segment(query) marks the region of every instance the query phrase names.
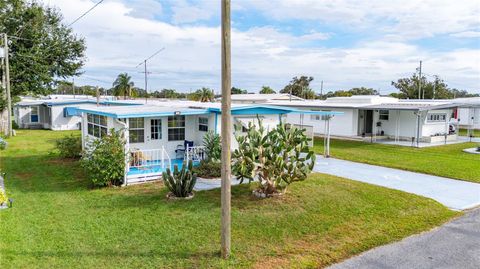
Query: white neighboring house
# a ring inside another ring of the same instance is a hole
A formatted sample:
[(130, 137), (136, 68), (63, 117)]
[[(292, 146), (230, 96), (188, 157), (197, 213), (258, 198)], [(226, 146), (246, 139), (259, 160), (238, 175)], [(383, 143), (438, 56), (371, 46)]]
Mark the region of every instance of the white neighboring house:
[[(60, 98), (58, 99), (28, 100), (28, 99), (21, 101), (14, 105), (14, 119), (20, 128), (33, 129), (69, 130), (77, 130), (81, 128), (81, 117), (75, 114), (73, 107), (97, 107), (97, 101), (92, 98), (86, 99), (68, 99)], [(121, 105), (129, 105), (131, 104), (121, 102), (109, 101), (102, 99), (98, 104), (104, 106)]]
[[(279, 93), (280, 94), (232, 94), (231, 97), (232, 103), (239, 104), (262, 104), (270, 102), (281, 101), (301, 101), (305, 99), (298, 97), (294, 95), (287, 94), (283, 94)], [(219, 101), (222, 99), (220, 98), (217, 100)]]
[(458, 120), (460, 127), (467, 129), (475, 129), (480, 130), (480, 97), (472, 97), (470, 98), (459, 98), (452, 100), (456, 103), (462, 105), (458, 109), (456, 116)]
[[(426, 143), (457, 140), (457, 136), (450, 131), (450, 123), (455, 111), (460, 104), (447, 100), (401, 100), (392, 97), (374, 96), (354, 96), (350, 97), (335, 97), (324, 100), (309, 100), (293, 102), (283, 101), (269, 103), (278, 106), (285, 106), (300, 109), (324, 111), (337, 111), (344, 113), (338, 116), (330, 125), (330, 132), (332, 136), (362, 139), (370, 141), (386, 140), (419, 142)], [(302, 116), (302, 114), (288, 114), (287, 122), (313, 126), (315, 135), (325, 135), (325, 119), (317, 115)]]
[[(165, 169), (174, 165), (181, 167), (184, 160), (192, 160), (195, 164), (205, 157), (205, 149), (203, 145), (204, 135), (209, 131), (220, 134), (221, 126), (221, 109), (219, 103), (204, 103), (184, 101), (172, 101), (168, 102), (151, 102), (147, 105), (134, 106), (77, 108), (77, 112), (82, 114), (82, 125), (87, 127), (82, 129), (82, 144), (84, 149), (89, 150), (91, 141), (101, 137), (111, 130), (120, 131), (126, 139), (125, 151), (127, 152), (124, 184), (140, 182), (157, 179)], [(232, 105), (231, 111), (233, 124), (239, 127), (232, 134), (232, 150), (238, 147), (234, 135), (244, 133), (249, 126), (249, 122), (258, 125), (258, 118), (262, 119), (265, 129), (275, 128), (289, 113), (310, 113), (306, 111), (300, 111), (290, 108), (265, 105)], [(337, 112), (310, 112), (321, 115), (333, 115)]]

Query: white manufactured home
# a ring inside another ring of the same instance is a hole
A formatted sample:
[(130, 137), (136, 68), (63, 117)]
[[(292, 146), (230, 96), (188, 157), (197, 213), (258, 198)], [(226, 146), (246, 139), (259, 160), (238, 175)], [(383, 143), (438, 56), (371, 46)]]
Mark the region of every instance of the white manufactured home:
[(134, 105), (130, 103), (118, 102), (105, 100), (97, 101), (92, 98), (86, 99), (82, 98), (70, 99), (59, 98), (57, 99), (51, 99), (25, 100), (15, 104), (13, 109), (14, 113), (14, 119), (20, 128), (29, 129), (40, 129), (63, 130), (77, 130), (81, 128), (81, 119), (80, 115), (76, 115), (74, 110), (71, 108), (80, 107), (96, 107), (97, 105), (106, 106)]
[(460, 105), (456, 114), (456, 119), (458, 119), (458, 123), (460, 127), (470, 130), (480, 130), (480, 97), (473, 97), (469, 98), (460, 98), (451, 100)]
[[(88, 151), (90, 142), (101, 137), (111, 130), (122, 132), (126, 142), (125, 151), (127, 152), (124, 184), (136, 183), (159, 178), (165, 169), (174, 165), (181, 166), (184, 160), (191, 160), (197, 163), (206, 156), (205, 149), (203, 145), (203, 139), (208, 130), (220, 134), (221, 126), (221, 113), (220, 104), (214, 103), (180, 102), (170, 101), (172, 102), (153, 102), (149, 105), (117, 107), (102, 107), (80, 108), (76, 111), (82, 114), (82, 125), (87, 127), (82, 129), (82, 146)], [(292, 113), (311, 113), (307, 111), (298, 111), (292, 108), (263, 105), (232, 105), (231, 111), (233, 124), (239, 127), (232, 134), (232, 149), (237, 148), (235, 135), (245, 132), (251, 122), (257, 126), (259, 117), (267, 129), (276, 127), (280, 122), (285, 120), (286, 115)], [(336, 115), (336, 112), (310, 112), (323, 116)]]
[[(392, 97), (374, 96), (354, 96), (350, 97), (336, 97), (325, 100), (310, 100), (291, 102), (271, 102), (272, 105), (289, 107), (299, 109), (323, 111), (338, 111), (344, 113), (336, 117), (329, 127), (332, 136), (367, 140), (372, 142), (381, 141), (392, 141), (401, 144), (408, 145), (407, 141), (412, 145), (419, 146), (419, 143), (437, 143), (457, 140), (456, 129), (455, 111), (462, 105), (448, 100), (400, 100)], [(288, 114), (286, 122), (313, 126), (315, 135), (322, 135), (326, 133), (325, 118), (317, 115)]]

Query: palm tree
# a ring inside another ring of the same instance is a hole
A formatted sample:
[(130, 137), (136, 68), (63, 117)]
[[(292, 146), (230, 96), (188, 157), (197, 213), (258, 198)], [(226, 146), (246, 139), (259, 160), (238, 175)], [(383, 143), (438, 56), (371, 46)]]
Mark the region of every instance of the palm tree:
[(123, 95), (125, 100), (127, 96), (132, 96), (132, 88), (134, 87), (134, 83), (131, 80), (131, 76), (128, 75), (128, 73), (122, 73), (118, 75), (116, 79), (113, 83), (114, 94), (115, 96), (119, 96)]
[(214, 93), (212, 89), (207, 88), (203, 87), (203, 88), (197, 90), (193, 95), (193, 99), (197, 101), (204, 102), (210, 102), (214, 101)]

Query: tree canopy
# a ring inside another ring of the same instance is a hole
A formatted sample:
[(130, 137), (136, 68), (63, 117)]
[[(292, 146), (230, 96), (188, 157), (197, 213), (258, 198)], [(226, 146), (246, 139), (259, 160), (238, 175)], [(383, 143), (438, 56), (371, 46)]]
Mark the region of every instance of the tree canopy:
[(306, 99), (315, 99), (315, 93), (310, 87), (310, 82), (314, 80), (314, 78), (310, 76), (310, 77), (305, 76), (301, 76), (299, 77), (295, 77), (291, 80), (289, 84), (284, 87), (285, 88), (280, 91), (280, 93), (290, 93), (293, 95)]
[(191, 94), (189, 94), (188, 98), (191, 100), (203, 102), (211, 102), (215, 100), (214, 92), (213, 90), (209, 88), (204, 87), (200, 89), (199, 89), (195, 92)]
[(63, 16), (55, 9), (33, 1), (19, 0), (0, 0), (0, 32), (9, 35), (9, 53), (11, 92), (13, 96), (28, 94), (47, 94), (52, 93), (56, 83), (68, 77), (79, 75), (85, 59), (85, 40), (75, 35), (70, 27), (63, 22)]
[(379, 93), (378, 91), (373, 89), (374, 88), (358, 87), (354, 87), (356, 88), (352, 88), (349, 90), (344, 90), (330, 91), (322, 96), (319, 97), (323, 99), (325, 98), (336, 97), (347, 97), (357, 95), (378, 95)]
[(120, 73), (115, 80), (112, 85), (114, 90), (114, 92), (113, 92), (115, 96), (124, 96), (125, 100), (127, 96), (130, 97), (134, 97), (136, 94), (134, 90), (134, 82), (131, 81), (131, 76), (128, 75), (128, 73)]
[(262, 86), (262, 88), (259, 93), (262, 94), (274, 94), (276, 93), (271, 87), (267, 86)]
[(434, 76), (432, 81), (428, 80), (426, 76), (422, 76), (420, 80), (418, 74), (413, 74), (411, 77), (401, 78), (396, 81), (392, 81), (392, 85), (399, 90), (399, 93), (394, 93), (390, 94), (391, 96), (403, 99), (419, 99), (419, 81), (421, 82), (421, 86), (420, 99), (448, 99), (462, 97), (471, 97), (478, 96), (478, 94), (469, 94), (467, 91), (463, 90), (452, 89), (448, 87), (447, 83), (442, 79), (437, 76)]
[(248, 93), (247, 90), (239, 89), (241, 88), (232, 87), (231, 90), (231, 94), (246, 94)]
[(178, 92), (174, 89), (163, 89), (160, 91), (154, 91), (151, 95), (152, 97), (159, 98), (177, 99), (186, 98), (186, 95), (187, 94)]

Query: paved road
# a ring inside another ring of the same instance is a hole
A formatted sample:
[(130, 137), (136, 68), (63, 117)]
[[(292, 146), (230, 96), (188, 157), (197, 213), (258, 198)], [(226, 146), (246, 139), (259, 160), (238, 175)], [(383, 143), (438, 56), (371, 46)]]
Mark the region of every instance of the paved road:
[(418, 173), (411, 172), (395, 169), (378, 166), (359, 163), (331, 158), (326, 159), (317, 154), (317, 159), (314, 171), (333, 175), (399, 190), (431, 198), (454, 210), (463, 210), (475, 207), (480, 205), (480, 184)]
[(453, 268), (476, 269), (480, 268), (480, 208), (468, 212), (463, 216), (431, 231), (422, 234), (409, 237), (399, 242), (383, 246), (373, 249), (346, 261), (329, 267), (331, 269), (341, 269), (382, 268), (409, 269), (413, 268), (420, 269), (424, 268), (432, 269)]

